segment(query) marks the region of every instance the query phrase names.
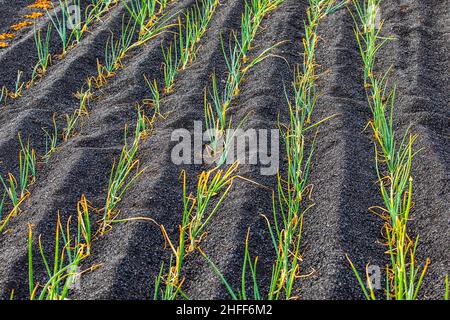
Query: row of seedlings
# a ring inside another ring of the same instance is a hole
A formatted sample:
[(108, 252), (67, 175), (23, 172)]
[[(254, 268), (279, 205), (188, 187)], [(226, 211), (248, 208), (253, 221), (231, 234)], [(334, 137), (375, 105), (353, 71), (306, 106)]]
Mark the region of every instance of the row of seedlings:
[[(365, 0), (361, 3), (355, 0), (354, 5), (356, 12), (354, 16), (355, 24), (355, 33), (363, 62), (364, 78), (364, 86), (366, 90), (368, 103), (373, 117), (369, 123), (372, 129), (374, 138), (376, 172), (378, 176), (378, 182), (384, 206), (377, 206), (370, 209), (383, 219), (387, 250), (389, 257), (389, 263), (386, 268), (385, 298), (389, 300), (414, 300), (418, 298), (419, 291), (430, 261), (426, 261), (422, 267), (416, 260), (416, 253), (419, 237), (410, 238), (407, 227), (413, 203), (412, 197), (413, 181), (411, 174), (412, 161), (415, 154), (413, 144), (417, 137), (407, 129), (403, 136), (399, 141), (394, 128), (394, 110), (396, 95), (395, 87), (389, 90), (389, 70), (384, 73), (377, 72), (377, 56), (380, 50), (390, 39), (382, 35), (383, 22), (378, 17), (381, 0)], [(366, 298), (372, 300), (378, 299), (372, 283), (368, 276), (367, 287), (353, 263), (348, 259)]]
[[(180, 296), (188, 298), (181, 288), (184, 282), (183, 273), (184, 262), (187, 256), (197, 251), (201, 252), (200, 245), (203, 236), (211, 219), (219, 210), (221, 204), (229, 192), (237, 176), (238, 162), (234, 163), (226, 169), (220, 169), (225, 161), (217, 161), (215, 168), (204, 171), (199, 176), (195, 193), (188, 193), (186, 189), (186, 179), (185, 172), (182, 172), (183, 182), (183, 201), (184, 207), (181, 224), (179, 228), (179, 238), (176, 243), (170, 239), (163, 225), (160, 227), (171, 250), (171, 255), (167, 269), (162, 262), (160, 272), (155, 281), (154, 299), (173, 300)], [(216, 136), (224, 134), (227, 122), (226, 111), (231, 102), (239, 93), (239, 87), (243, 80), (246, 73), (254, 66), (266, 58), (273, 47), (268, 48), (250, 62), (247, 57), (252, 43), (264, 17), (277, 8), (284, 0), (252, 0), (250, 4), (244, 1), (244, 11), (241, 22), (241, 38), (232, 32), (229, 53), (227, 53), (222, 38), (222, 48), (228, 71), (225, 87), (222, 96), (219, 91), (215, 74), (212, 78), (212, 91), (210, 95), (216, 108), (215, 110), (208, 101), (205, 89), (205, 122), (208, 130), (216, 132)], [(226, 158), (224, 149), (215, 148), (213, 157), (220, 153), (222, 158)], [(220, 145), (213, 140), (212, 145)]]

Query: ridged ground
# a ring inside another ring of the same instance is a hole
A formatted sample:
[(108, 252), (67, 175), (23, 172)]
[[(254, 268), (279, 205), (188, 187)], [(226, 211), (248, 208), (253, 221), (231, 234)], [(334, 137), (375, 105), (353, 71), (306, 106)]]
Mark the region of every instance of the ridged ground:
[[(302, 273), (309, 276), (300, 279), (298, 293), (300, 299), (354, 299), (363, 297), (344, 255), (349, 255), (360, 270), (368, 263), (383, 266), (386, 261), (381, 235), (382, 221), (367, 209), (381, 203), (376, 180), (373, 143), (369, 129), (364, 130), (371, 116), (362, 83), (361, 61), (353, 32), (353, 21), (347, 10), (343, 9), (322, 21), (317, 56), (321, 74), (318, 82), (320, 94), (314, 120), (336, 115), (320, 127), (310, 180), (315, 205), (305, 216), (303, 236)], [(432, 262), (420, 297), (442, 298), (444, 277), (450, 270), (449, 160), (450, 156), (449, 127), (450, 1), (396, 0), (383, 2), (382, 13), (385, 20), (385, 34), (397, 37), (379, 54), (383, 69), (393, 65), (391, 77), (399, 86), (394, 125), (401, 135), (409, 125), (419, 138), (415, 148), (421, 150), (414, 160), (413, 171), (415, 204), (409, 231), (413, 235), (420, 235), (419, 262), (430, 256)], [(94, 206), (101, 207), (105, 200), (110, 169), (123, 144), (123, 128), (135, 122), (134, 103), (150, 96), (141, 75), (161, 80), (161, 46), (171, 40), (167, 32), (130, 53), (124, 61), (124, 66), (103, 90), (99, 98), (90, 105), (90, 114), (78, 135), (60, 146), (49, 162), (39, 164), (37, 179), (20, 215), (11, 220), (7, 233), (0, 236), (0, 297), (7, 298), (13, 288), (18, 299), (28, 296), (27, 224), (34, 224), (35, 242), (40, 233), (46, 250), (51, 251), (57, 212), (65, 220), (76, 213), (76, 203), (84, 193)], [(193, 120), (203, 120), (203, 91), (214, 71), (222, 82), (226, 75), (219, 34), (224, 35), (226, 45), (230, 31), (239, 29), (243, 0), (222, 0), (204, 36), (195, 63), (177, 77), (173, 93), (162, 99), (162, 110), (168, 117), (157, 120), (154, 132), (141, 144), (138, 156), (145, 170), (120, 203), (120, 217), (148, 216), (163, 224), (175, 240), (182, 213), (180, 170), (186, 169), (190, 191), (194, 186), (198, 175), (206, 166), (176, 166), (170, 161), (171, 147), (170, 135), (175, 128), (193, 128)], [(32, 144), (41, 155), (46, 147), (42, 128), (51, 128), (53, 113), (62, 116), (78, 108), (74, 95), (87, 77), (96, 73), (96, 59), (103, 57), (104, 44), (110, 31), (119, 31), (124, 8), (119, 4), (62, 60), (54, 62), (43, 79), (28, 90), (14, 102), (0, 108), (0, 173), (17, 172), (19, 144), (17, 134), (31, 138)], [(252, 47), (252, 56), (281, 41), (272, 56), (253, 68), (243, 82), (240, 93), (231, 106), (230, 113), (236, 122), (248, 115), (244, 128), (277, 128), (277, 117), (284, 121), (288, 113), (283, 90), (293, 80), (292, 68), (300, 62), (306, 5), (305, 1), (287, 0), (265, 19)], [(162, 259), (167, 260), (168, 254), (159, 228), (150, 222), (135, 222), (116, 224), (111, 231), (94, 242), (92, 255), (83, 263), (82, 268), (101, 263), (100, 269), (82, 275), (80, 288), (72, 291), (69, 297), (77, 299), (150, 299)], [(262, 214), (271, 215), (271, 191), (237, 179), (235, 185), (218, 213), (212, 220), (202, 247), (235, 287), (239, 285), (245, 236), (250, 227), (251, 253), (260, 256), (259, 277), (262, 283), (268, 283), (273, 249)], [(0, 51), (0, 85), (13, 86), (18, 68), (28, 76), (35, 62), (33, 31), (29, 28), (21, 33), (11, 46)], [(226, 291), (207, 263), (198, 255), (192, 254), (187, 259), (184, 288), (190, 297), (205, 299), (228, 298)], [(6, 31), (28, 0), (0, 7), (0, 31)], [(276, 177), (260, 176), (258, 167), (242, 164), (238, 173), (270, 188), (276, 188)], [(167, 10), (171, 13), (193, 6), (194, 0), (174, 1)], [(42, 279), (43, 266), (38, 264), (36, 278)], [(55, 40), (51, 47), (57, 53), (58, 45)], [(41, 19), (36, 25), (41, 28), (46, 24)]]

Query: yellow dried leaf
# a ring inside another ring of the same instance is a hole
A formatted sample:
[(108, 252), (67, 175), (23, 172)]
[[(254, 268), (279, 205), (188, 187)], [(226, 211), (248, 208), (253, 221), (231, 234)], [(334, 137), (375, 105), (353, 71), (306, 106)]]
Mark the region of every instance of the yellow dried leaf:
[(28, 8), (34, 8), (46, 10), (53, 8), (53, 4), (48, 0), (36, 0), (35, 3), (34, 3), (30, 5), (26, 7)]
[(31, 19), (36, 19), (43, 16), (44, 14), (40, 12), (34, 12), (31, 14), (24, 15), (24, 18)]
[(11, 24), (11, 29), (15, 30), (16, 31), (20, 30), (28, 26), (32, 25), (34, 24), (30, 21), (25, 21), (12, 25)]
[(0, 40), (11, 39), (15, 37), (15, 34), (11, 33), (2, 33), (4, 34), (0, 34)]

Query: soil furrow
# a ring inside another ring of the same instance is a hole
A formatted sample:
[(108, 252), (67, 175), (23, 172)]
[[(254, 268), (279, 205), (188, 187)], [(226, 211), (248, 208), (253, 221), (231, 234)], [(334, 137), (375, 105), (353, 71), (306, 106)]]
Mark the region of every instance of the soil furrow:
[(362, 75), (362, 64), (353, 31), (353, 20), (345, 9), (325, 19), (319, 29), (319, 35), (323, 40), (319, 42), (317, 61), (324, 73), (319, 79), (319, 94), (315, 121), (331, 116), (336, 116), (319, 127), (319, 132), (316, 142), (317, 147), (312, 169), (311, 182), (314, 186), (313, 196), (315, 205), (305, 218), (303, 235), (305, 247), (303, 273), (315, 272), (301, 281), (301, 297), (307, 299), (341, 299), (362, 298), (361, 291), (345, 257), (347, 253), (359, 270), (363, 270), (367, 263), (384, 267), (378, 258), (382, 256), (383, 247), (376, 244), (382, 225), (376, 216), (368, 212), (369, 207), (379, 204), (374, 166), (373, 144), (368, 133), (364, 129), (370, 117), (370, 110), (366, 103)]
[[(448, 40), (448, 23), (450, 15), (450, 1), (417, 1), (404, 3), (403, 10), (398, 10), (398, 6), (389, 3), (382, 9), (387, 18), (385, 31), (394, 35), (396, 40), (384, 49), (384, 65), (394, 64), (392, 73), (398, 88), (395, 113), (398, 120), (395, 124), (400, 136), (410, 125), (412, 133), (418, 136), (414, 150), (421, 150), (413, 160), (412, 176), (414, 180), (413, 199), (415, 204), (410, 226), (410, 236), (419, 236), (418, 261), (423, 264), (426, 258), (431, 258), (431, 264), (425, 280), (421, 296), (430, 299), (439, 299), (443, 297), (444, 289), (444, 278), (450, 271), (450, 248), (440, 243), (450, 243), (450, 212), (448, 208), (450, 189), (450, 178), (448, 174), (450, 167), (450, 113), (449, 109), (450, 101), (450, 80), (448, 72), (444, 71), (450, 64), (450, 48)], [(387, 52), (397, 53), (390, 57)]]

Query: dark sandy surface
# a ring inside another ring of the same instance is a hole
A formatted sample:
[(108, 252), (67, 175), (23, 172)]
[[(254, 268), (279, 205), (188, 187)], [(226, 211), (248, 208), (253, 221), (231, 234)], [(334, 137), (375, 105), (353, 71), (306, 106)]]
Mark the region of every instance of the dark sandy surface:
[[(348, 253), (360, 270), (368, 263), (384, 266), (386, 257), (381, 240), (382, 221), (368, 211), (369, 207), (381, 204), (376, 178), (371, 130), (364, 130), (371, 116), (363, 88), (360, 57), (353, 32), (353, 21), (346, 9), (322, 20), (317, 60), (323, 74), (318, 81), (320, 96), (315, 115), (316, 120), (338, 115), (320, 127), (310, 181), (314, 185), (313, 200), (315, 205), (304, 218), (302, 274), (312, 274), (299, 280), (298, 294), (301, 299), (358, 299), (363, 297), (345, 258)], [(382, 12), (385, 19), (385, 33), (397, 37), (380, 54), (382, 67), (393, 65), (391, 77), (398, 85), (395, 126), (400, 134), (409, 126), (419, 137), (415, 148), (423, 150), (415, 157), (413, 168), (415, 206), (410, 225), (410, 235), (420, 235), (419, 259), (431, 258), (432, 263), (425, 279), (421, 298), (442, 298), (444, 277), (450, 270), (450, 176), (450, 75), (450, 0), (397, 0), (383, 2)], [(17, 298), (26, 298), (28, 293), (27, 224), (33, 223), (35, 236), (41, 234), (45, 247), (51, 250), (57, 212), (65, 220), (76, 213), (76, 204), (83, 193), (96, 207), (101, 207), (105, 200), (110, 169), (123, 144), (123, 127), (136, 121), (134, 103), (150, 96), (142, 75), (161, 80), (161, 45), (170, 40), (167, 32), (128, 54), (124, 61), (124, 66), (102, 91), (99, 98), (90, 104), (90, 115), (84, 121), (79, 134), (60, 146), (48, 163), (39, 164), (37, 179), (20, 215), (11, 220), (6, 234), (0, 235), (0, 298), (8, 298), (13, 288)], [(162, 100), (162, 112), (168, 116), (156, 122), (155, 130), (140, 146), (138, 157), (146, 169), (119, 204), (121, 217), (148, 216), (163, 224), (172, 238), (176, 237), (182, 211), (180, 170), (186, 169), (190, 191), (195, 186), (197, 176), (206, 166), (176, 166), (170, 160), (172, 130), (179, 128), (191, 129), (195, 120), (203, 120), (203, 91), (210, 83), (210, 75), (215, 71), (221, 81), (226, 77), (219, 33), (227, 38), (231, 30), (240, 28), (243, 0), (222, 0), (202, 40), (198, 56), (193, 65), (178, 75), (173, 92)], [(103, 57), (104, 44), (110, 31), (118, 32), (124, 8), (117, 6), (62, 60), (54, 62), (42, 80), (24, 92), (22, 97), (0, 108), (0, 174), (17, 171), (19, 143), (16, 135), (30, 136), (34, 148), (42, 155), (45, 145), (42, 128), (50, 128), (54, 112), (61, 117), (74, 111), (78, 106), (73, 94), (78, 91), (87, 76), (96, 74), (96, 58)], [(285, 41), (273, 51), (274, 55), (256, 66), (250, 71), (230, 109), (233, 120), (241, 119), (250, 114), (243, 128), (277, 128), (277, 116), (282, 120), (288, 115), (283, 89), (292, 81), (292, 68), (301, 61), (301, 40), (306, 7), (305, 1), (287, 0), (265, 19), (251, 51), (254, 56), (269, 46)], [(113, 229), (94, 243), (92, 255), (83, 262), (82, 268), (101, 263), (100, 269), (81, 275), (81, 287), (68, 295), (75, 299), (150, 299), (161, 261), (168, 255), (161, 232), (155, 224), (135, 221), (115, 225)], [(270, 276), (272, 246), (262, 214), (271, 215), (271, 192), (264, 188), (237, 180), (219, 212), (212, 220), (202, 247), (236, 287), (240, 278), (245, 237), (249, 227), (252, 254), (260, 256), (259, 279), (265, 284)], [(0, 85), (12, 86), (18, 69), (29, 75), (36, 61), (32, 29), (24, 31), (11, 47), (0, 50)], [(185, 290), (191, 298), (208, 299), (228, 298), (226, 291), (207, 263), (197, 254), (187, 258)], [(242, 164), (238, 173), (270, 188), (276, 187), (276, 176), (260, 176), (258, 167)], [(11, 7), (1, 6), (0, 11), (0, 31), (15, 20)], [(194, 0), (178, 0), (168, 7), (170, 13), (193, 6)], [(56, 53), (59, 49), (56, 40), (51, 50)], [(42, 267), (35, 277), (42, 277)]]

